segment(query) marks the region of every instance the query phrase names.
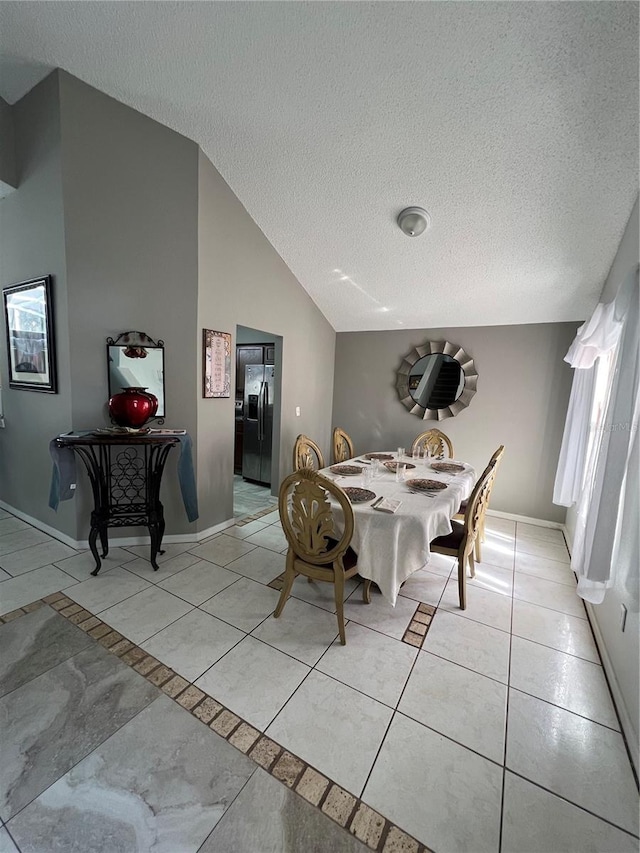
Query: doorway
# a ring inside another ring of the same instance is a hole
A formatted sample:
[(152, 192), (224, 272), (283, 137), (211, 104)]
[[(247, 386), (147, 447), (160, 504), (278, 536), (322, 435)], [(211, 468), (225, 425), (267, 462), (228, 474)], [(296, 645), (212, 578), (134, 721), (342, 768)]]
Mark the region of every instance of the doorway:
[(239, 518), (255, 514), (273, 507), (277, 497), (278, 483), (281, 412), (282, 338), (266, 331), (238, 325), (236, 331), (235, 435), (234, 444), (234, 517)]

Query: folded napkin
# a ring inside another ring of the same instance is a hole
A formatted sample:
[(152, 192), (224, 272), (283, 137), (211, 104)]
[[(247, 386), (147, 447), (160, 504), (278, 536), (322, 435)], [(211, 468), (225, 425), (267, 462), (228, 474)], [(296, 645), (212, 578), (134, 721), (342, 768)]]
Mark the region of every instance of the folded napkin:
[(402, 503), (402, 501), (395, 499), (390, 498), (386, 498), (372, 508), (384, 512), (390, 513), (394, 513), (398, 510)]

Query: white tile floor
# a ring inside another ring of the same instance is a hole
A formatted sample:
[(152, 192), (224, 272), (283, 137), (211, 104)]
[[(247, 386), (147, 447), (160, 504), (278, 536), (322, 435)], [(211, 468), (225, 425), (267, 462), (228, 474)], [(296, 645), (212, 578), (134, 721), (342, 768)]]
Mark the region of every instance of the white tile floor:
[[(559, 530), (491, 519), (476, 580), (468, 580), (468, 610), (459, 611), (453, 559), (439, 557), (405, 584), (394, 610), (375, 593), (371, 606), (363, 605), (357, 582), (348, 584), (346, 648), (339, 645), (331, 589), (300, 580), (279, 621), (271, 617), (279, 594), (265, 585), (284, 569), (282, 533), (276, 511), (247, 526), (233, 528), (200, 545), (168, 545), (157, 572), (151, 571), (147, 548), (113, 548), (98, 578), (88, 576), (93, 561), (0, 511), (0, 615), (60, 589), (157, 657), (375, 808), (438, 853), (461, 851), (503, 853), (628, 852), (638, 849), (638, 794), (613, 706)], [(439, 606), (422, 651), (400, 641), (419, 600)]]

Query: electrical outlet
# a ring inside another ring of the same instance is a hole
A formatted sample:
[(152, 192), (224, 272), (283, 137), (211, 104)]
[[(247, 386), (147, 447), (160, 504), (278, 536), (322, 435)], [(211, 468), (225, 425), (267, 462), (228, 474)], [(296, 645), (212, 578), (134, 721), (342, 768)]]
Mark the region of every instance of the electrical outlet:
[(620, 627), (620, 629), (623, 633), (625, 630), (627, 614), (627, 607), (623, 604), (621, 604)]

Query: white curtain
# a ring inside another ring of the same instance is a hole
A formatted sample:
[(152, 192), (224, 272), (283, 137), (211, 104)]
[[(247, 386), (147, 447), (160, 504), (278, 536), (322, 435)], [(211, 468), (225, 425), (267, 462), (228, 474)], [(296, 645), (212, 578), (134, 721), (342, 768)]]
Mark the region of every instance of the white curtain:
[(577, 501), (582, 492), (590, 436), (595, 425), (591, 421), (597, 365), (597, 359), (615, 347), (618, 341), (622, 324), (615, 317), (615, 302), (607, 304), (599, 303), (590, 319), (579, 328), (565, 359), (575, 370), (554, 488), (553, 503), (569, 507)]
[[(595, 382), (592, 375), (589, 401), (582, 400), (581, 415), (591, 431), (590, 440), (584, 441), (582, 464), (580, 471), (570, 471), (570, 463), (557, 473), (556, 488), (566, 498), (570, 493), (577, 502), (577, 518), (572, 557), (572, 567), (578, 576), (578, 594), (594, 603), (602, 603), (607, 588), (613, 584), (616, 564), (622, 548), (626, 554), (638, 553), (638, 519), (632, 515), (637, 509), (638, 472), (633, 469), (637, 459), (640, 373), (638, 268), (636, 267), (621, 286), (614, 302), (606, 306), (599, 305), (586, 327), (590, 334), (579, 334), (570, 350), (578, 371), (594, 371), (593, 362), (615, 347), (614, 366), (604, 408), (598, 421), (589, 425), (592, 413)], [(568, 415), (563, 442), (564, 460), (571, 460), (571, 455), (564, 442), (584, 435)], [(590, 385), (586, 379), (579, 384), (584, 388)], [(598, 351), (594, 359), (594, 345)], [(573, 453), (575, 463), (578, 452)], [(579, 366), (591, 363), (590, 367)]]

